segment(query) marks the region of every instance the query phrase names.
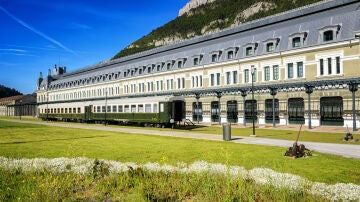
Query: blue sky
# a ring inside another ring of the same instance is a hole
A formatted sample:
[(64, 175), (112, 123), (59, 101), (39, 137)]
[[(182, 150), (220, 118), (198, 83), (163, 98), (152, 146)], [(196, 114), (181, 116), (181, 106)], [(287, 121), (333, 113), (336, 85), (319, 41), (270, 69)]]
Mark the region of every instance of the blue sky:
[(36, 88), (36, 81), (41, 70), (46, 77), (48, 68), (53, 69), (54, 65), (67, 66), (67, 72), (98, 63), (112, 57), (119, 51), (136, 40), (176, 17), (179, 10), (190, 0), (72, 0), (0, 0), (0, 23), (1, 27), (0, 34), (0, 84), (16, 89), (25, 94), (34, 92)]

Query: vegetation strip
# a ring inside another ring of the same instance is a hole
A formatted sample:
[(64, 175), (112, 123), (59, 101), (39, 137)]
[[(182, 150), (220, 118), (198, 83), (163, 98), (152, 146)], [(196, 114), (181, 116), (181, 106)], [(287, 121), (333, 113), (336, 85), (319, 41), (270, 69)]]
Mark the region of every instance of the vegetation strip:
[[(317, 182), (313, 182), (296, 175), (285, 173), (279, 173), (267, 168), (255, 168), (247, 171), (244, 167), (209, 163), (205, 161), (197, 161), (191, 164), (179, 163), (175, 166), (165, 164), (153, 163), (149, 162), (145, 164), (141, 165), (131, 162), (122, 163), (122, 162), (102, 160), (94, 160), (82, 157), (74, 158), (56, 158), (50, 159), (44, 158), (24, 159), (13, 159), (4, 157), (0, 157), (0, 168), (11, 172), (14, 171), (35, 172), (44, 170), (55, 173), (66, 173), (71, 172), (77, 174), (93, 174), (94, 170), (104, 172), (104, 170), (110, 173), (120, 173), (132, 171), (140, 168), (150, 172), (164, 172), (170, 174), (177, 172), (185, 174), (194, 173), (201, 173), (206, 172), (212, 174), (221, 174), (230, 176), (231, 180), (236, 180), (239, 178), (246, 180), (252, 180), (261, 185), (270, 185), (277, 189), (287, 189), (291, 192), (294, 191), (304, 191), (310, 194), (319, 195), (330, 200), (352, 200), (350, 201), (360, 200), (360, 186), (350, 183), (339, 183), (332, 185)], [(95, 169), (97, 167), (102, 169)]]

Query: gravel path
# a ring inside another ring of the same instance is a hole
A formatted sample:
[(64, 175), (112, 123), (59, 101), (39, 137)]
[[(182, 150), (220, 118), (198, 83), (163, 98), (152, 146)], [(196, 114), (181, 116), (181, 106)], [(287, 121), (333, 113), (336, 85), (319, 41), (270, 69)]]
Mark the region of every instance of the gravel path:
[[(26, 123), (53, 126), (70, 128), (89, 129), (106, 131), (119, 132), (123, 132), (137, 134), (145, 134), (150, 135), (165, 136), (185, 138), (191, 138), (207, 140), (223, 141), (222, 136), (223, 135), (205, 134), (191, 132), (167, 131), (152, 130), (131, 128), (121, 128), (105, 126), (82, 124), (73, 124), (49, 122), (38, 122), (18, 120), (4, 119), (0, 119), (0, 120), (4, 121)], [(325, 153), (339, 155), (344, 157), (360, 159), (360, 145), (337, 144), (331, 143), (304, 142), (303, 142), (298, 142), (305, 145), (309, 150)], [(294, 141), (273, 139), (254, 137), (248, 137), (236, 136), (232, 138), (231, 142), (235, 143), (252, 144), (263, 145), (276, 146), (288, 148), (294, 143)]]

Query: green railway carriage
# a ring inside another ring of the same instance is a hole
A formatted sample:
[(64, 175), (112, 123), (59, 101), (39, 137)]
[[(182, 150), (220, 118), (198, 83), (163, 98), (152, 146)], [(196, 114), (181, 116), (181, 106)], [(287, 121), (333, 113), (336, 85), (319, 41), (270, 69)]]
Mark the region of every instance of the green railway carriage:
[(140, 98), (136, 98), (118, 99), (106, 101), (95, 101), (90, 104), (86, 103), (77, 102), (62, 106), (58, 104), (56, 106), (51, 104), (45, 109), (40, 111), (39, 117), (45, 120), (54, 120), (88, 122), (106, 122), (129, 123), (136, 123), (144, 125), (150, 125), (160, 127), (170, 126), (174, 123), (183, 121), (185, 118), (185, 103), (183, 97), (165, 96), (164, 97)]

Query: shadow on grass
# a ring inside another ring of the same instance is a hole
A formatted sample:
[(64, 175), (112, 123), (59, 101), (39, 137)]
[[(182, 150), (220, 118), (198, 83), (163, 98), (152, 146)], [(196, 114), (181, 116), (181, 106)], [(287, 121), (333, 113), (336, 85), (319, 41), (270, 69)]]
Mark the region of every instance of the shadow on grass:
[(10, 142), (0, 143), (0, 145), (4, 145), (17, 144), (24, 144), (29, 143), (42, 142), (59, 141), (69, 140), (86, 139), (96, 138), (103, 137), (109, 137), (107, 136), (88, 136), (86, 137), (69, 138), (55, 139), (41, 140), (31, 141), (33, 140), (27, 141), (20, 141)]

